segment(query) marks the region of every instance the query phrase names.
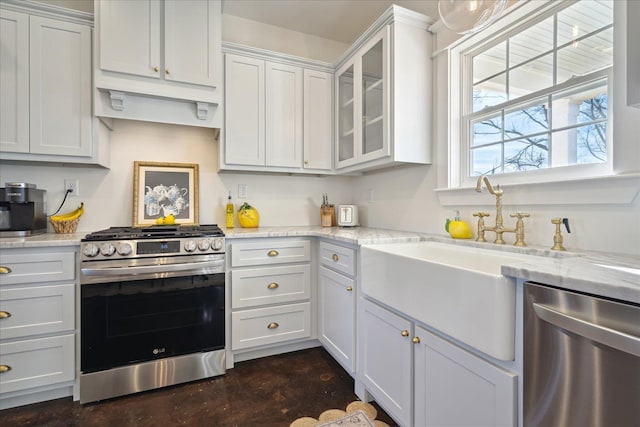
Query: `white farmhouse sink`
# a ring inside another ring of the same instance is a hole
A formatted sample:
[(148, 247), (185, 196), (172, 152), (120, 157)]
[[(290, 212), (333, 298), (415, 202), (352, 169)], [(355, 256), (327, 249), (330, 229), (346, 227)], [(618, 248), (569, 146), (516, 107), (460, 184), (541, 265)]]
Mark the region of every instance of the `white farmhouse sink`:
[(515, 343), (515, 279), (502, 276), (500, 271), (501, 265), (511, 262), (530, 260), (531, 256), (527, 255), (434, 242), (362, 245), (361, 288), (364, 294), (473, 347), (500, 360), (513, 360)]

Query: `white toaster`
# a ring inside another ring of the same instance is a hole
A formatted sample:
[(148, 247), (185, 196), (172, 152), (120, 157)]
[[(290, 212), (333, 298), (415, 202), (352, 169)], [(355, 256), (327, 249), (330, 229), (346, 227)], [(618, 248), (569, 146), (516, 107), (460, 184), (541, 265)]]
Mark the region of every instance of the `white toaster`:
[(358, 207), (355, 205), (338, 205), (338, 219), (337, 221), (339, 226), (353, 227), (359, 225), (358, 220)]

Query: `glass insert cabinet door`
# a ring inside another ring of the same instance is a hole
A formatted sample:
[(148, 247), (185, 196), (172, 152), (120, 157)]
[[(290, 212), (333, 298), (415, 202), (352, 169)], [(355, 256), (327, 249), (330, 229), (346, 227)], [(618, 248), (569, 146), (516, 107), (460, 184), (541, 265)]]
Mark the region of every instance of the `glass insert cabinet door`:
[(389, 105), (388, 101), (388, 51), (387, 44), (389, 28), (387, 26), (366, 43), (350, 60), (340, 67), (336, 73), (337, 77), (337, 167), (342, 168), (381, 158), (390, 155), (388, 132)]
[(355, 133), (354, 124), (355, 118), (354, 65), (352, 62), (348, 67), (338, 74), (337, 96), (338, 102), (338, 164), (344, 163), (355, 158)]
[(384, 145), (383, 131), (384, 91), (384, 73), (383, 40), (381, 39), (362, 55), (361, 103), (362, 107), (361, 133), (362, 137), (361, 155), (365, 156), (383, 149)]

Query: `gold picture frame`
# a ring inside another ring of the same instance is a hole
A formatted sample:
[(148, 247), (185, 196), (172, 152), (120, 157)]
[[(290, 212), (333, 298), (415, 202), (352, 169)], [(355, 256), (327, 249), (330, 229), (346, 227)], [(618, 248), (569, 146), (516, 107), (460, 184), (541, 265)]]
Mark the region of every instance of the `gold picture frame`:
[(176, 224), (185, 225), (199, 224), (199, 164), (181, 163), (169, 163), (134, 161), (133, 226), (140, 227), (155, 225), (158, 218), (172, 214), (174, 215)]

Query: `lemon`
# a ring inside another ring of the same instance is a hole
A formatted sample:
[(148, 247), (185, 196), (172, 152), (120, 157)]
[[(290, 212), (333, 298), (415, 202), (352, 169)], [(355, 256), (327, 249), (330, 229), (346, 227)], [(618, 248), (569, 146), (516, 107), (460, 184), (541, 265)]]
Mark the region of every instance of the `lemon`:
[(164, 218), (164, 224), (169, 225), (175, 224), (175, 218), (173, 214), (170, 214), (165, 217)]
[(472, 237), (472, 232), (470, 227), (465, 221), (455, 220), (452, 221), (448, 219), (445, 228), (453, 238), (462, 239), (468, 239)]
[(160, 217), (156, 219), (155, 222), (158, 225), (164, 225), (165, 223), (165, 219), (164, 217)]

